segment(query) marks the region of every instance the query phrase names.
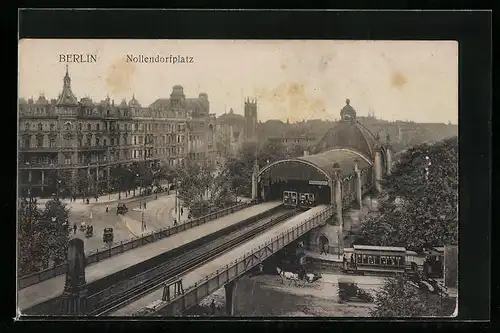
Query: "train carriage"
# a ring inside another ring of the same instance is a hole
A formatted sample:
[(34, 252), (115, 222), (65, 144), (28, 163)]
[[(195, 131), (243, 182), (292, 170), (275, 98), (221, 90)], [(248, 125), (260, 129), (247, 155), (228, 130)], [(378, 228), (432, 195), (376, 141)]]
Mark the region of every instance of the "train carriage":
[(314, 193), (301, 193), (299, 194), (300, 200), (299, 199), (300, 208), (307, 209), (314, 207), (316, 204), (315, 197)]
[(295, 208), (298, 206), (298, 193), (294, 191), (284, 191), (283, 194), (283, 203), (286, 207), (290, 207)]

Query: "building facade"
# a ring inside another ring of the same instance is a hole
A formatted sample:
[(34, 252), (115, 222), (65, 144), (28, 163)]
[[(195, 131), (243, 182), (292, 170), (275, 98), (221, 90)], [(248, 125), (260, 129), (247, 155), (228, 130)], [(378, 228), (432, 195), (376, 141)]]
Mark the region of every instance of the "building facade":
[(18, 161), (20, 190), (26, 195), (45, 196), (61, 192), (65, 195), (77, 195), (102, 192), (112, 188), (112, 170), (116, 165), (127, 168), (136, 163), (152, 166), (161, 162), (171, 167), (184, 163), (188, 159), (214, 159), (215, 155), (214, 134), (215, 130), (215, 116), (209, 114), (208, 94), (201, 94), (195, 99), (185, 99), (182, 86), (174, 86), (170, 99), (159, 99), (148, 107), (142, 107), (133, 95), (128, 103), (123, 99), (119, 105), (108, 97), (100, 102), (94, 102), (88, 97), (81, 98), (79, 102), (71, 89), (71, 79), (66, 67), (62, 91), (57, 99), (47, 100), (42, 94), (36, 101), (19, 99), (19, 152)]
[(217, 122), (217, 150), (220, 158), (231, 156), (235, 156), (240, 150), (245, 139), (246, 118), (244, 116), (234, 113), (233, 109), (231, 108), (229, 113), (226, 113), (218, 117)]

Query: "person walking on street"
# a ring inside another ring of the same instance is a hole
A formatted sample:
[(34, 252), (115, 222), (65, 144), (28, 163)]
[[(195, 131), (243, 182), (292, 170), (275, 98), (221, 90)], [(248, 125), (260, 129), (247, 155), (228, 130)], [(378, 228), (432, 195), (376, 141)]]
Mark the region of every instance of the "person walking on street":
[(175, 217), (173, 221), (175, 223), (172, 225), (177, 226), (177, 220)]
[(180, 208), (181, 215), (183, 215), (183, 211), (184, 213), (183, 208), (183, 207)]
[(146, 209), (147, 205), (147, 204), (145, 201), (143, 205), (144, 209)]
[(75, 222), (73, 229), (75, 235), (76, 234), (77, 228), (77, 226)]
[(107, 204), (106, 206), (106, 212), (110, 211), (109, 210), (109, 206)]

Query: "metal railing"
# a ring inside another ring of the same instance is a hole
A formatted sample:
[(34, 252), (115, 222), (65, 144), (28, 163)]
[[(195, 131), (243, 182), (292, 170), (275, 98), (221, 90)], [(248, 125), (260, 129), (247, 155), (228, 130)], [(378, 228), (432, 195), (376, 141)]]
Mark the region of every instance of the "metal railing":
[[(179, 224), (176, 226), (171, 226), (156, 230), (142, 236), (134, 237), (124, 241), (116, 242), (109, 246), (103, 248), (90, 251), (85, 254), (86, 262), (86, 266), (109, 258), (135, 248), (152, 243), (159, 240), (200, 225), (213, 220), (233, 213), (251, 206), (255, 202), (245, 202), (222, 210)], [(63, 264), (38, 272), (18, 278), (18, 289), (22, 289), (66, 273), (66, 261)]]
[[(139, 311), (139, 315), (167, 315), (165, 316), (180, 314), (188, 308), (197, 304), (203, 299), (229, 282), (236, 279), (247, 272), (259, 263), (297, 239), (310, 230), (324, 223), (335, 211), (334, 207), (330, 206), (296, 226), (274, 237), (227, 265), (222, 267), (211, 274), (200, 280), (188, 288), (180, 295), (176, 295), (169, 301), (163, 300), (163, 304), (157, 307), (153, 313), (144, 313), (144, 310)], [(272, 251), (267, 251), (268, 247), (272, 247)], [(257, 257), (260, 260), (252, 260)], [(277, 244), (275, 249), (273, 244)]]

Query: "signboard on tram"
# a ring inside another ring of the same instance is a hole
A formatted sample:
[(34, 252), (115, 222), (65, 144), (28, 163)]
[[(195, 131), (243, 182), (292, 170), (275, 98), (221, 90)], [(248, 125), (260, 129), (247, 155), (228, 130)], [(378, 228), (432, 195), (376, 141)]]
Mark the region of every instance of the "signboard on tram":
[(322, 181), (310, 180), (309, 183), (309, 185), (314, 185), (327, 186), (328, 184), (328, 182), (326, 181)]

